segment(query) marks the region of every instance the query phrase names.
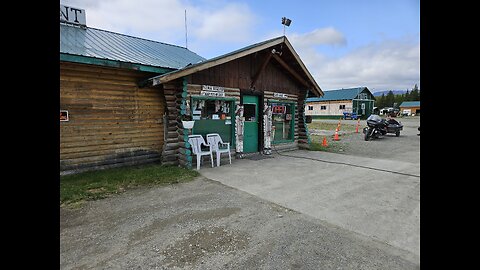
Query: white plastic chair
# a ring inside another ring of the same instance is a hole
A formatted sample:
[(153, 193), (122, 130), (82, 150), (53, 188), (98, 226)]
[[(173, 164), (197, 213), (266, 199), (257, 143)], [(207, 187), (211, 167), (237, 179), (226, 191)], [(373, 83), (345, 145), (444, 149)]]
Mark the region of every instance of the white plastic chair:
[[(205, 141), (201, 135), (190, 135), (187, 137), (189, 137), (188, 141), (191, 146), (193, 154), (195, 154), (197, 159), (197, 170), (199, 170), (202, 157), (208, 155), (210, 155), (211, 162), (212, 168), (214, 167), (212, 150), (212, 146), (208, 144), (205, 143)], [(208, 151), (204, 151), (201, 147), (202, 145), (206, 146), (210, 149)]]
[(229, 142), (225, 143), (223, 141), (218, 133), (211, 133), (206, 135), (207, 140), (208, 144), (212, 146), (212, 149), (216, 154), (217, 167), (220, 166), (220, 157), (221, 153), (228, 153), (230, 165), (231, 163), (230, 143)]

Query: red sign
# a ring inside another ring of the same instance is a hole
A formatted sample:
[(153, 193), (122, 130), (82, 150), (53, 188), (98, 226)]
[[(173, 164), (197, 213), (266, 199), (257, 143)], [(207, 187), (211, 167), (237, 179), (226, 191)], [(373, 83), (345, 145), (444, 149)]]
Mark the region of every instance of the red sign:
[(272, 106), (272, 113), (275, 114), (285, 114), (286, 112), (286, 106), (277, 105), (273, 105), (275, 106)]

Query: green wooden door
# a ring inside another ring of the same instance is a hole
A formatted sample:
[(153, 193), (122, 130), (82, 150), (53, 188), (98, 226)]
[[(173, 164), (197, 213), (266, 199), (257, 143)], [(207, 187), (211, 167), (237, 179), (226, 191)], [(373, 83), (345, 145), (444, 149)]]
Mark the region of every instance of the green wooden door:
[(243, 149), (244, 153), (258, 152), (258, 145), (259, 117), (259, 100), (258, 96), (243, 96), (244, 114), (245, 119), (244, 130), (244, 134)]

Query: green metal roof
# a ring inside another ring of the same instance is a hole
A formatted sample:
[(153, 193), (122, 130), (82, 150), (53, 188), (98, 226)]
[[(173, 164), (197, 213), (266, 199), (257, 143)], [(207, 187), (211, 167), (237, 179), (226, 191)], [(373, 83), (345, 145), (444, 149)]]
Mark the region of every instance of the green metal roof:
[(400, 107), (420, 107), (420, 101), (405, 101), (401, 103)]
[(86, 61), (86, 58), (97, 59), (102, 61), (91, 61), (86, 63), (103, 65), (103, 63), (111, 61), (135, 64), (154, 67), (166, 68), (170, 70), (180, 69), (188, 65), (195, 64), (206, 60), (206, 59), (183, 47), (168, 44), (125, 35), (103, 30), (92, 28), (74, 26), (60, 23), (60, 49), (61, 59), (75, 61)]
[(360, 93), (366, 89), (369, 91), (367, 87), (357, 87), (355, 88), (342, 89), (330, 90), (326, 90), (324, 91), (324, 95), (323, 97), (319, 97), (307, 98), (305, 102), (325, 101), (340, 100), (352, 100), (357, 97), (359, 93)]

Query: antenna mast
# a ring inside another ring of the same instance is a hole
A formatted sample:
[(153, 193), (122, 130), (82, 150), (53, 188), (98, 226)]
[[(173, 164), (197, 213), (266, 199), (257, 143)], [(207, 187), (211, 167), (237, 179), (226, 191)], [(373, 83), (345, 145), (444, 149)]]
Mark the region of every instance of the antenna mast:
[(187, 31), (187, 11), (185, 8), (185, 37), (186, 47), (188, 50), (188, 46)]

